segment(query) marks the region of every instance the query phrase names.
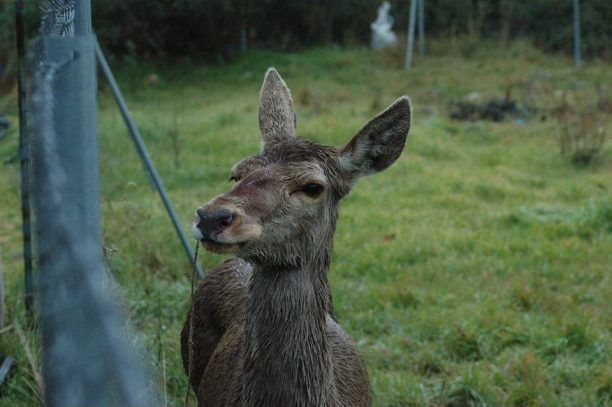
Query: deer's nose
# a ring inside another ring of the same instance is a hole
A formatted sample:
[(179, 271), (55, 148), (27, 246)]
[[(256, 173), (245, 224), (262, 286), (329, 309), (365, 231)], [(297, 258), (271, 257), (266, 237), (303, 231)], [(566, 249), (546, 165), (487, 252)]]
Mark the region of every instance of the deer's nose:
[(209, 236), (212, 231), (221, 231), (231, 226), (234, 220), (234, 216), (232, 212), (226, 209), (220, 209), (212, 211), (209, 211), (202, 208), (198, 208), (197, 213), (200, 219), (197, 226), (205, 236)]

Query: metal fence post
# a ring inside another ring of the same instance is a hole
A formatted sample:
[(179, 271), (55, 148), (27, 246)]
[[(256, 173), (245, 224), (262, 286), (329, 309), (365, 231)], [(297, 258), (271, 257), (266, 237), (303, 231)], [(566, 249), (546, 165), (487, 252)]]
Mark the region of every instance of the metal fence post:
[(34, 74), (29, 121), (32, 141), (33, 197), (39, 268), (38, 280), (45, 388), (45, 405), (50, 407), (97, 406), (119, 405), (129, 407), (154, 405), (152, 385), (140, 370), (134, 352), (125, 339), (128, 332), (109, 292), (102, 259), (97, 132), (96, 125), (96, 86), (94, 40), (91, 25), (89, 0), (51, 0), (43, 3), (42, 46)]
[(574, 48), (574, 65), (577, 70), (581, 67), (581, 44), (580, 21), (580, 7), (579, 0), (573, 0), (573, 16)]
[(240, 0), (239, 5), (240, 32), (241, 48), (241, 54), (245, 54), (247, 50), (248, 44), (247, 24), (246, 1), (244, 0)]
[(414, 45), (414, 36), (416, 16), (416, 12), (417, 0), (411, 0), (409, 20), (408, 28), (407, 33), (407, 44), (405, 62), (405, 69), (410, 69), (412, 64), (413, 51)]
[(425, 29), (424, 6), (424, 0), (418, 0), (418, 25), (419, 47), (419, 51), (421, 55), (425, 55)]

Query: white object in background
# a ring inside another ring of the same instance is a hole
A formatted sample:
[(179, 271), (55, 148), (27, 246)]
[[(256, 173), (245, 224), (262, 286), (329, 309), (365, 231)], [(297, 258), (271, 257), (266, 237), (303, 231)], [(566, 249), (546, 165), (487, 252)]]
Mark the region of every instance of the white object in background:
[(381, 49), (393, 46), (397, 44), (398, 40), (397, 36), (391, 29), (395, 20), (393, 18), (389, 13), (391, 6), (388, 1), (384, 1), (378, 9), (377, 19), (371, 24), (372, 36), (371, 45), (373, 49)]

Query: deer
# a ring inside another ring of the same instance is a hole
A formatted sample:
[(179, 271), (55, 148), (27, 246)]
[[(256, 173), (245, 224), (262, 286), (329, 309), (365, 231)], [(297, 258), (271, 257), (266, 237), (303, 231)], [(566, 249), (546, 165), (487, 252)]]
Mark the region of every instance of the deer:
[(404, 149), (411, 122), (411, 104), (408, 96), (402, 96), (370, 121), (343, 147), (325, 146), (296, 136), (296, 116), (290, 91), (276, 69), (268, 68), (261, 88), (258, 114), (262, 140), (260, 152), (237, 163), (231, 169), (232, 188), (197, 209), (191, 232), (207, 251), (234, 255), (211, 270), (193, 294), (191, 307), (181, 332), (181, 354), (183, 365), (201, 406), (371, 406), (371, 399), (367, 368), (356, 345), (332, 315), (332, 298), (327, 275), (330, 267), (333, 241), (339, 213), (339, 204), (360, 177), (383, 171), (398, 159)]

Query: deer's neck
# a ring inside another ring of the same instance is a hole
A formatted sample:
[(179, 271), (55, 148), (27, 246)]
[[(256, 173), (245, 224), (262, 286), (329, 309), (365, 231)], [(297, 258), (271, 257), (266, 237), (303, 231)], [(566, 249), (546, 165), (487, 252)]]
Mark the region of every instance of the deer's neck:
[(255, 265), (249, 289), (250, 293), (247, 309), (245, 359), (243, 380), (244, 400), (247, 405), (311, 405), (322, 406), (329, 405), (335, 394), (331, 353), (326, 334), (326, 321), (329, 305), (329, 290), (327, 280), (327, 269), (329, 265), (329, 255), (295, 268), (281, 268)]

